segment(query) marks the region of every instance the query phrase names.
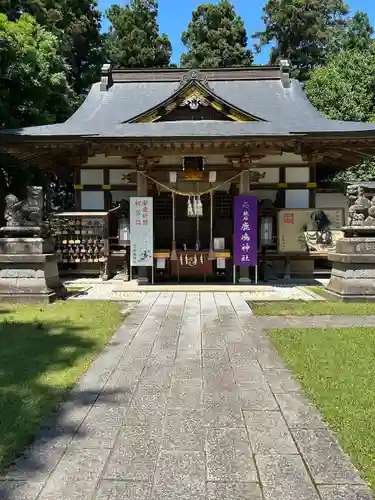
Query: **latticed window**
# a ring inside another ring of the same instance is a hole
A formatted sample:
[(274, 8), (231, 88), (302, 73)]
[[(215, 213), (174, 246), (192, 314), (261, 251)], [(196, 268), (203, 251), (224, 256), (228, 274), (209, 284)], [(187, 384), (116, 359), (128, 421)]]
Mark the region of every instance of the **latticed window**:
[(214, 198), (214, 217), (220, 218), (231, 219), (233, 215), (233, 196), (230, 194), (222, 192), (216, 192)]
[(162, 220), (172, 219), (172, 214), (173, 210), (172, 203), (172, 197), (170, 193), (160, 193), (160, 195), (154, 198), (154, 210), (155, 218)]

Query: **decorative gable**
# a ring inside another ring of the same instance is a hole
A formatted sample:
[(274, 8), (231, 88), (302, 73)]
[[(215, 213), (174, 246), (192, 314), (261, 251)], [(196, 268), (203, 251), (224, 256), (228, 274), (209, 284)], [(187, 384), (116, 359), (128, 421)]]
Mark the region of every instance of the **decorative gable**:
[(187, 120), (205, 120), (228, 121), (232, 121), (222, 109), (222, 107), (210, 101), (207, 96), (197, 88), (192, 88), (190, 92), (183, 96), (182, 100), (177, 100), (173, 102), (165, 109), (165, 113), (160, 115), (155, 121), (165, 122)]
[(146, 123), (162, 121), (201, 120), (234, 121), (246, 122), (257, 121), (265, 121), (241, 110), (220, 98), (210, 88), (207, 81), (199, 71), (192, 70), (183, 76), (179, 87), (171, 97), (159, 105), (131, 119), (128, 123)]

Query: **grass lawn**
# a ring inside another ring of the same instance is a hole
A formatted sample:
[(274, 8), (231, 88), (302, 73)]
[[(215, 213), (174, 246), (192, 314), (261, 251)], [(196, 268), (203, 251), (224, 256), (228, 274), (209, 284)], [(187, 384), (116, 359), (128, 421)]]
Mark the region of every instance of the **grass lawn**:
[(306, 286), (308, 287), (303, 287), (305, 288), (311, 292), (312, 292), (326, 299), (327, 299), (327, 296), (325, 292), (325, 287), (321, 286)]
[(86, 291), (90, 289), (90, 287), (88, 286), (84, 286), (70, 285), (66, 285), (65, 287), (68, 292), (77, 291)]
[(375, 328), (359, 328), (333, 329), (282, 329), (269, 331), (271, 339), (288, 366), (300, 381), (303, 389), (324, 416), (325, 420), (336, 434), (342, 446), (370, 484), (375, 494), (375, 361)]
[(74, 385), (79, 377), (103, 348), (121, 321), (121, 313), (118, 305), (110, 302), (82, 301), (55, 302), (47, 307), (0, 305), (0, 470), (6, 466), (38, 430), (42, 420), (53, 410), (64, 397), (66, 391)]
[(350, 316), (371, 315), (375, 315), (375, 303), (367, 303), (363, 302), (353, 303), (347, 303), (336, 301), (283, 301), (255, 302), (250, 303), (252, 309), (255, 315), (260, 316), (303, 316), (326, 315), (346, 315)]

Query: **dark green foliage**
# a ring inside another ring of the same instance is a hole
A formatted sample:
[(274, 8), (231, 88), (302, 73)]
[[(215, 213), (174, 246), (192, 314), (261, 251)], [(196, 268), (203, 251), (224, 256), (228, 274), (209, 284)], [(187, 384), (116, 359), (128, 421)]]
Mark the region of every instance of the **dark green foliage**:
[(375, 163), (374, 158), (368, 158), (358, 165), (356, 165), (340, 171), (333, 175), (330, 180), (340, 183), (345, 190), (345, 186), (349, 183), (360, 181), (375, 181)]
[(15, 21), (24, 13), (30, 13), (42, 27), (56, 35), (59, 41), (58, 50), (63, 57), (69, 69), (68, 76), (68, 81), (77, 95), (84, 93), (94, 81), (98, 79), (100, 67), (103, 62), (102, 43), (104, 38), (100, 33), (100, 13), (97, 9), (95, 0), (9, 0), (1, 4), (0, 11), (6, 14), (10, 21)]
[[(46, 30), (29, 14), (22, 14), (16, 21), (9, 21), (5, 14), (0, 14), (0, 128), (17, 128), (63, 121), (71, 115), (78, 103), (78, 97), (69, 84), (69, 68), (60, 50), (60, 43), (58, 37)], [(7, 155), (4, 151), (0, 150), (0, 218), (2, 217), (4, 197), (9, 191), (20, 197), (24, 196), (25, 186), (29, 184), (43, 185), (45, 181), (44, 171), (35, 166), (31, 166)]]
[[(15, 128), (59, 122), (63, 121), (71, 115), (82, 100), (84, 94), (93, 82), (98, 80), (101, 66), (103, 61), (102, 40), (100, 33), (100, 15), (94, 0), (10, 0), (1, 2), (0, 13), (0, 128)], [(0, 158), (0, 194), (11, 192), (18, 194), (27, 183), (39, 183), (41, 171), (37, 168), (9, 158), (2, 154)]]
[[(325, 67), (315, 69), (311, 74), (306, 86), (307, 97), (327, 118), (331, 119), (361, 121), (375, 121), (375, 75), (373, 69), (375, 65), (375, 41), (371, 41), (367, 49), (348, 50), (341, 52), (334, 56)], [(344, 182), (375, 180), (375, 164), (372, 158), (366, 159), (360, 164), (338, 172), (331, 180)]]
[(105, 49), (108, 59), (115, 67), (130, 68), (150, 68), (167, 67), (169, 66), (172, 49), (171, 44), (166, 34), (159, 34), (159, 27), (157, 22), (158, 8), (158, 4), (153, 0), (130, 0), (129, 5), (122, 6), (118, 5), (113, 5), (107, 10), (106, 14), (111, 24), (110, 30), (105, 43)]
[(39, 124), (45, 124), (63, 120), (69, 116), (73, 110), (74, 103), (74, 94), (69, 86), (67, 77), (68, 69), (63, 58), (58, 49), (58, 41), (55, 36), (41, 27), (31, 15), (23, 14), (18, 21), (10, 22), (4, 14), (0, 14), (0, 75), (1, 80), (0, 91), (0, 128), (13, 128)]
[(341, 51), (344, 50), (354, 49), (359, 50), (366, 50), (371, 42), (371, 38), (374, 32), (369, 20), (368, 14), (358, 11), (357, 11), (353, 17), (346, 20), (345, 24), (332, 29), (330, 38), (327, 44), (327, 49), (328, 57), (330, 58)]
[(187, 29), (182, 35), (182, 40), (188, 51), (181, 55), (181, 66), (186, 67), (196, 68), (199, 67), (219, 67), (248, 66), (252, 64), (253, 60), (253, 54), (247, 47), (247, 35), (242, 18), (235, 13), (233, 5), (227, 0), (220, 0), (219, 4), (200, 4), (192, 14), (192, 20), (189, 24)]
[(350, 50), (338, 52), (325, 67), (317, 68), (311, 73), (310, 78), (306, 85), (306, 91), (309, 99), (327, 118), (343, 120), (364, 121), (373, 121), (375, 117), (374, 101), (375, 89), (375, 76), (374, 72), (375, 62), (375, 42), (372, 42), (366, 50)]
[(326, 64), (332, 52), (337, 52), (350, 48), (366, 48), (373, 32), (366, 14), (357, 11), (353, 18), (348, 17), (348, 7), (343, 0), (269, 0), (263, 10), (263, 20), (266, 26), (264, 31), (252, 35), (260, 41), (256, 46), (258, 51), (265, 45), (272, 43), (276, 44), (271, 50), (270, 61), (273, 65), (283, 58), (288, 58), (291, 62), (294, 76), (300, 80), (307, 79), (311, 70), (315, 68)]

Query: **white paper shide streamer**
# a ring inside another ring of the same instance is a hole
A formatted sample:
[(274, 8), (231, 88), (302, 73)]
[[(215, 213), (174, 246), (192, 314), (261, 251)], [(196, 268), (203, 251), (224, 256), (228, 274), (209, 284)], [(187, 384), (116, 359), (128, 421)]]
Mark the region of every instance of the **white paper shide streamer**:
[(188, 197), (187, 208), (187, 216), (190, 217), (202, 217), (203, 215), (203, 205), (200, 196), (190, 196)]

